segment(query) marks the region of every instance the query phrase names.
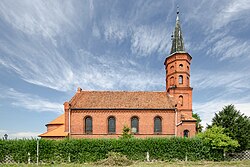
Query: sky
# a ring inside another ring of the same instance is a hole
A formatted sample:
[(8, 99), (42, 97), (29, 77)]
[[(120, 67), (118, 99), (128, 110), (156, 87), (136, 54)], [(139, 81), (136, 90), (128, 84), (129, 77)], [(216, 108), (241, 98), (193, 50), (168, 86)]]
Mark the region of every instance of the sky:
[(114, 90), (137, 91), (165, 91), (165, 73), (164, 60), (169, 55), (171, 46), (171, 35), (174, 29), (176, 17), (176, 9), (179, 5), (181, 26), (186, 50), (192, 57), (190, 84), (193, 88), (193, 111), (199, 114), (202, 120), (202, 125), (210, 124), (215, 113), (220, 111), (225, 105), (234, 104), (236, 108), (246, 115), (250, 116), (250, 4), (248, 0), (163, 0), (56, 0), (0, 0), (0, 7), (0, 138), (7, 133), (10, 138), (36, 137), (47, 130), (45, 125), (63, 113), (63, 102), (69, 101), (79, 86), (84, 90)]

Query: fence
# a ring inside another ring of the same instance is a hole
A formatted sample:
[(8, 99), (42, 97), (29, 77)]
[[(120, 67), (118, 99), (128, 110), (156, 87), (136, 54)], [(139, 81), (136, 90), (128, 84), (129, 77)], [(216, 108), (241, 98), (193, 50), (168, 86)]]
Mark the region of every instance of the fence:
[(226, 154), (226, 158), (230, 160), (249, 160), (250, 158), (250, 150), (245, 150), (247, 151), (243, 151), (239, 153), (228, 153)]

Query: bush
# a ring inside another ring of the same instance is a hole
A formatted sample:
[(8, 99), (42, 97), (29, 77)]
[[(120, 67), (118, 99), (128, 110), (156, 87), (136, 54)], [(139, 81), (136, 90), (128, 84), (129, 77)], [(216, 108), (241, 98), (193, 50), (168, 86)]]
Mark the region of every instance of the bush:
[[(193, 161), (200, 160), (223, 160), (223, 152), (213, 149), (200, 138), (178, 138), (174, 137), (172, 138), (155, 138), (139, 139), (135, 138), (125, 139), (77, 139), (53, 140), (47, 140), (41, 139), (39, 142), (39, 158), (40, 162), (48, 163), (55, 162), (62, 163), (73, 162), (77, 163), (88, 162), (94, 162), (108, 158), (108, 152), (117, 152), (125, 156), (131, 160), (138, 160), (143, 161), (146, 157), (146, 152), (150, 153), (150, 159), (169, 161), (174, 160), (185, 160), (185, 156), (187, 155), (188, 159)], [(31, 162), (36, 163), (36, 140), (29, 140), (23, 139), (21, 140), (0, 140), (0, 163), (4, 162), (5, 156), (12, 156), (15, 162), (27, 163), (29, 152), (31, 157)]]

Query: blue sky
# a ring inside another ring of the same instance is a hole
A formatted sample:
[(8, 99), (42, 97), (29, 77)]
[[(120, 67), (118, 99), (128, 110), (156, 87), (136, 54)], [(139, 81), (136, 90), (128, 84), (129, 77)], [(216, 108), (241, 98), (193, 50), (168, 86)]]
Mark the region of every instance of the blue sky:
[(7, 133), (12, 138), (29, 137), (47, 131), (44, 125), (63, 113), (63, 103), (71, 98), (79, 87), (85, 90), (165, 91), (165, 81), (164, 60), (169, 55), (171, 44), (171, 34), (174, 28), (176, 16), (176, 6), (180, 6), (180, 17), (186, 50), (193, 58), (191, 68), (191, 84), (193, 88), (193, 110), (201, 116), (203, 125), (210, 122), (215, 113), (222, 109), (224, 105), (233, 104), (244, 114), (250, 116), (250, 4), (248, 0), (191, 0), (187, 1), (181, 0), (159, 0), (155, 1), (149, 0), (68, 0), (61, 1), (53, 0), (46, 1), (38, 0), (0, 0), (0, 7), (0, 133), (0, 137)]

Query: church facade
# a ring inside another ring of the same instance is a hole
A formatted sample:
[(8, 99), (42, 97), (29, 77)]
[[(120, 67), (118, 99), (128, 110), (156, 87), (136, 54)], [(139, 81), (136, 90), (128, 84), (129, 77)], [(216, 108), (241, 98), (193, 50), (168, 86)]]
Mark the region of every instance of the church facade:
[(80, 88), (77, 91), (70, 101), (64, 103), (64, 113), (47, 125), (47, 131), (39, 136), (43, 138), (54, 139), (58, 139), (66, 137), (77, 138), (117, 138), (122, 135), (122, 133), (124, 126), (129, 127), (132, 134), (136, 137), (142, 138), (149, 137), (165, 137), (169, 136), (190, 137), (194, 136), (196, 133), (196, 121), (192, 116), (192, 89), (190, 85), (190, 67), (192, 58), (185, 50), (179, 18), (177, 11), (177, 16), (175, 28), (172, 37), (172, 46), (170, 54), (165, 60), (164, 64), (166, 72), (166, 90), (161, 92), (139, 91), (87, 91)]

